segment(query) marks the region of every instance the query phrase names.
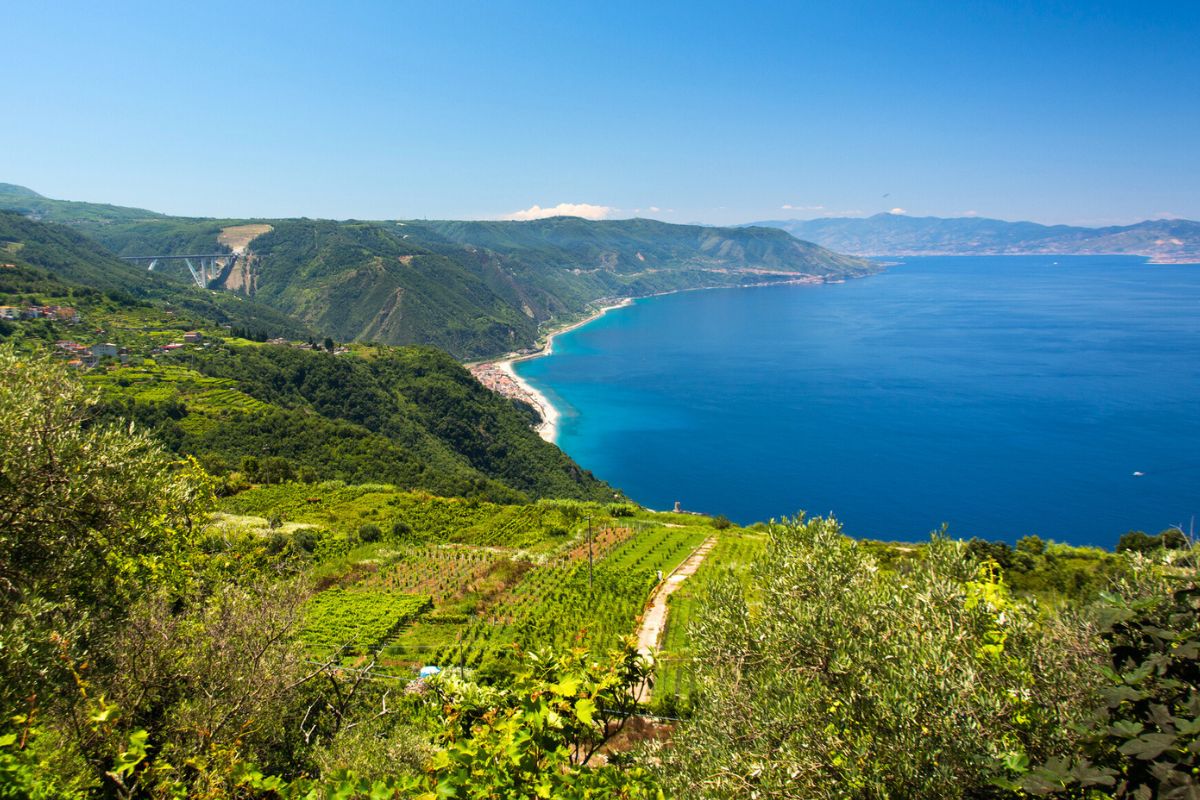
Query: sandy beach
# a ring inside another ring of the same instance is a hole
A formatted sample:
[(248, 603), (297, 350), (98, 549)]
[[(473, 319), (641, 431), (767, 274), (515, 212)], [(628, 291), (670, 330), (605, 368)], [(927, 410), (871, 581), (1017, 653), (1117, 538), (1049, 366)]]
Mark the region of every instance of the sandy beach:
[(467, 368), (486, 386), (503, 395), (528, 402), (537, 409), (543, 420), (536, 430), (543, 439), (552, 443), (557, 443), (561, 414), (545, 395), (519, 375), (513, 366), (516, 362), (550, 355), (553, 351), (553, 340), (557, 336), (592, 322), (612, 310), (626, 306), (634, 302), (630, 297), (601, 308), (586, 318), (547, 333), (541, 346), (536, 352), (523, 354), (510, 354), (498, 360), (471, 365)]

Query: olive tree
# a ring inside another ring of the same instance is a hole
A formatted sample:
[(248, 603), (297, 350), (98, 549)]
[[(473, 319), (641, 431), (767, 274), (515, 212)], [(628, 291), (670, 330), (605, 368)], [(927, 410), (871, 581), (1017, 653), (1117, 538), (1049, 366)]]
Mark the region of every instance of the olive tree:
[(1054, 622), (1009, 596), (996, 565), (968, 558), (962, 544), (936, 536), (905, 572), (885, 572), (833, 519), (794, 520), (771, 526), (768, 547), (745, 584), (732, 576), (714, 583), (691, 628), (699, 681), (695, 717), (680, 727), (673, 746), (658, 753), (663, 781), (674, 796), (814, 798), (987, 796), (1005, 761), (1036, 760), (1072, 748), (1072, 724), (1080, 718), (1094, 677), (1098, 646), (1087, 625)]

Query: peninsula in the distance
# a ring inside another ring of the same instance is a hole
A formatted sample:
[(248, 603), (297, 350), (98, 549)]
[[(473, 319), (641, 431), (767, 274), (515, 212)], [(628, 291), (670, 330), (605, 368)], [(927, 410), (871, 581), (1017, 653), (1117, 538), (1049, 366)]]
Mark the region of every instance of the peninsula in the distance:
[(899, 213), (881, 213), (868, 217), (832, 217), (807, 220), (776, 220), (756, 222), (750, 225), (779, 228), (799, 238), (838, 252), (861, 256), (990, 255), (1139, 255), (1148, 257), (1151, 263), (1200, 263), (1200, 222), (1182, 219), (1155, 219), (1124, 226), (1087, 227), (1007, 221), (973, 216), (947, 218), (910, 216)]

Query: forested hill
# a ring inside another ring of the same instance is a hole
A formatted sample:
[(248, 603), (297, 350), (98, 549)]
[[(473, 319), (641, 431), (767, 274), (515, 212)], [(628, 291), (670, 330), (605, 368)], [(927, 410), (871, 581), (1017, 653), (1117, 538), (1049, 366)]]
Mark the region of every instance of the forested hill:
[(163, 218), (162, 214), (146, 210), (105, 204), (58, 200), (46, 197), (26, 187), (0, 182), (0, 209), (12, 210), (40, 220), (75, 224), (87, 222), (105, 224), (116, 221), (127, 221), (150, 218)]
[(577, 217), (559, 217), (522, 222), (496, 221), (405, 221), (406, 231), (423, 238), (433, 235), (459, 244), (484, 248), (520, 259), (531, 266), (546, 268), (575, 268), (651, 280), (650, 276), (662, 271), (733, 271), (797, 273), (828, 276), (849, 276), (867, 274), (875, 270), (874, 266), (854, 257), (840, 255), (770, 228), (726, 228), (666, 223), (649, 219), (588, 221)]
[[(373, 341), (389, 344), (432, 344), (464, 359), (486, 357), (533, 345), (543, 322), (571, 320), (603, 300), (685, 289), (867, 275), (880, 267), (864, 259), (842, 256), (773, 229), (692, 227), (640, 219), (598, 222), (562, 217), (528, 222), (256, 220), (266, 231), (249, 241), (246, 257), (214, 285), (259, 300), (340, 341)], [(6, 184), (0, 187), (0, 206), (68, 223), (119, 255), (153, 255), (202, 251), (229, 252), (223, 232), (244, 224), (245, 220), (187, 219), (119, 208), (105, 217), (104, 206), (51, 200)]]
[[(361, 348), (335, 353), (308, 343), (317, 337), (307, 326), (270, 307), (232, 293), (207, 290), (135, 267), (118, 259), (75, 230), (0, 211), (0, 306), (6, 307), (0, 337), (30, 351), (50, 351), (84, 369), (106, 357), (85, 379), (102, 392), (104, 413), (114, 419), (135, 420), (176, 453), (194, 455), (215, 475), (267, 482), (303, 475), (357, 482), (384, 482), (447, 496), (480, 497), (506, 502), (546, 497), (611, 500), (613, 491), (532, 430), (533, 411), (486, 390), (448, 354), (428, 348)], [(243, 337), (292, 339), (292, 344), (258, 344)]]
[(94, 240), (62, 225), (40, 222), (16, 212), (0, 210), (0, 261), (8, 264), (3, 283), (13, 293), (26, 284), (32, 293), (22, 299), (37, 299), (35, 285), (46, 280), (61, 282), (62, 286), (52, 290), (64, 295), (97, 293), (108, 295), (111, 303), (127, 307), (138, 305), (188, 317), (194, 327), (206, 323), (216, 326), (226, 325), (259, 337), (309, 337), (314, 333), (307, 325), (278, 310), (253, 300), (224, 293), (201, 290), (189, 281), (158, 272), (151, 272), (118, 258)]
[(1147, 220), (1133, 225), (1094, 228), (1062, 225), (1049, 226), (1031, 222), (1013, 222), (977, 217), (941, 218), (882, 213), (866, 218), (826, 218), (810, 220), (780, 220), (752, 223), (759, 226), (770, 226), (839, 251), (867, 256), (884, 255), (994, 255), (1054, 254), (1059, 255), (1119, 254), (1143, 255), (1158, 263), (1200, 263), (1200, 222), (1178, 219)]
[[(250, 479), (273, 481), (308, 474), (358, 483), (383, 482), (445, 496), (474, 497), (513, 503), (546, 496), (611, 501), (614, 491), (531, 430), (532, 412), (482, 387), (453, 357), (426, 347), (380, 348), (363, 354), (334, 354), (280, 346), (222, 346), (159, 357), (158, 368), (128, 378), (134, 391), (108, 381), (109, 409), (120, 416), (135, 418), (159, 430), (160, 437), (178, 451), (196, 454), (213, 473), (260, 472)], [(236, 391), (223, 408), (213, 408), (211, 389)], [(181, 384), (168, 375), (173, 367), (199, 373)], [(186, 385), (189, 381), (203, 390), (196, 393)], [(168, 386), (174, 393), (159, 401)]]

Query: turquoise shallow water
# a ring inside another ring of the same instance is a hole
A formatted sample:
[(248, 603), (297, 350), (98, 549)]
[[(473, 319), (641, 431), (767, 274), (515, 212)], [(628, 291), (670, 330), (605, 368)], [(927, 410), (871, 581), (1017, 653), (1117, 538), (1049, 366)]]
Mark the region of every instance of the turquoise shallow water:
[(1200, 266), (1149, 265), (1130, 257), (911, 257), (879, 276), (837, 284), (691, 292), (645, 299), (555, 339), (553, 355), (519, 364), (521, 374), (546, 392), (564, 414), (558, 444), (584, 466), (650, 507), (670, 508), (677, 499), (688, 509), (722, 514), (743, 523), (807, 511), (810, 515), (833, 512), (854, 536), (914, 540), (947, 522), (952, 535), (1014, 539), (1030, 533), (1073, 543), (1111, 546), (1126, 529), (1157, 530), (1200, 513)]

